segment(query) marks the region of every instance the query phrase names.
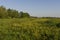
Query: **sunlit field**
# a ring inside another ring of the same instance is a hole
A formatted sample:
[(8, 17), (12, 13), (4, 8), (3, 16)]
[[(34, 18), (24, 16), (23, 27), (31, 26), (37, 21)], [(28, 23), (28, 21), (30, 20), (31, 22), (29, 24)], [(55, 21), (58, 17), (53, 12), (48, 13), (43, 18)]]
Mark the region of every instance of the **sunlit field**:
[(0, 40), (60, 40), (60, 18), (19, 18), (21, 19), (17, 18), (12, 18), (14, 19), (0, 19)]

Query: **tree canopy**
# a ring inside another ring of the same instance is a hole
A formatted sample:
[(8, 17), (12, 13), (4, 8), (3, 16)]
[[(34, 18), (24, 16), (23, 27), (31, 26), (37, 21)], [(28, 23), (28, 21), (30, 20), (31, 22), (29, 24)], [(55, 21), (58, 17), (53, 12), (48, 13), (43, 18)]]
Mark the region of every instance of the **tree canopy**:
[(12, 9), (8, 8), (10, 9), (6, 9), (4, 6), (0, 6), (0, 18), (21, 18), (30, 17), (29, 13), (21, 11), (22, 12), (18, 12), (17, 10)]

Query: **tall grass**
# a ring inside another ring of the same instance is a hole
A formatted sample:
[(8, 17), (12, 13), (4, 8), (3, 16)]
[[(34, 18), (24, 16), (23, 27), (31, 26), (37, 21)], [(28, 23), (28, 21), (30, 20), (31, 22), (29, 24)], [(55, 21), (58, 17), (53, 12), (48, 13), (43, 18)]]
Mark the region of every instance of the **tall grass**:
[(0, 19), (0, 40), (60, 40), (60, 28), (55, 25), (58, 23), (60, 23), (60, 19), (57, 19), (53, 18), (55, 19), (42, 18), (23, 18), (19, 19), (17, 18), (15, 19)]

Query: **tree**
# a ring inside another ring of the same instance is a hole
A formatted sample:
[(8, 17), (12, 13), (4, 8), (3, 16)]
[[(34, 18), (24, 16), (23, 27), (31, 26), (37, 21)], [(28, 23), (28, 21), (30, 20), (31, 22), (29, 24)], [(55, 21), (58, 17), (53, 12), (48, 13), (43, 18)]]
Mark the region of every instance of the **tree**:
[(12, 14), (11, 17), (14, 18), (18, 18), (19, 16), (19, 15), (18, 11), (14, 10), (12, 10)]
[(11, 19), (12, 11), (9, 7), (9, 9), (7, 9), (8, 17), (10, 17)]
[(6, 18), (8, 14), (7, 15), (7, 11), (5, 7), (4, 6), (0, 6), (0, 18)]
[(25, 17), (30, 17), (30, 15), (26, 12), (22, 12), (21, 10), (20, 15), (20, 17), (24, 18)]
[(12, 18), (18, 18), (19, 16), (19, 15), (18, 11), (10, 9), (8, 9), (7, 12), (8, 12), (8, 16)]
[(26, 12), (21, 11), (20, 14), (17, 10), (9, 9), (11, 8), (7, 9), (3, 6), (0, 6), (0, 18), (19, 18), (30, 17), (30, 15)]

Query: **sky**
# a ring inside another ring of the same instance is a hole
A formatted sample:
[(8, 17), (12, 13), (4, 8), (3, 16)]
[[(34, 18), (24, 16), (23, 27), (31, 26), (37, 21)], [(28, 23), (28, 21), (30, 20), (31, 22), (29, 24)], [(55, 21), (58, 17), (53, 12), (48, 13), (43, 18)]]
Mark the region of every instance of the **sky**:
[(15, 10), (27, 12), (32, 16), (43, 17), (60, 17), (60, 0), (0, 0), (0, 7), (2, 5), (6, 7), (7, 8), (15, 9)]

